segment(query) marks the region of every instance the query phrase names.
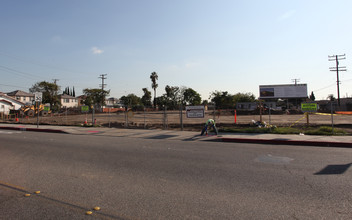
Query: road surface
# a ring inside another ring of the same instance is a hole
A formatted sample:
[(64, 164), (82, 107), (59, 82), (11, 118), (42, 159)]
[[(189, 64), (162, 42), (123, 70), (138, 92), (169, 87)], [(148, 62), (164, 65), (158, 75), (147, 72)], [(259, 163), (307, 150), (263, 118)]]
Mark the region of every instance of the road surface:
[[(222, 143), (218, 142), (169, 140), (165, 137), (143, 138), (84, 135), (54, 134), (16, 131), (0, 131), (0, 219), (350, 219), (352, 215), (352, 172), (350, 168), (352, 161), (352, 149), (298, 146), (276, 146), (252, 144)], [(95, 211), (93, 207), (101, 207), (100, 211)], [(86, 211), (92, 211), (91, 215), (87, 216)], [(32, 195), (28, 197), (23, 196), (27, 193)]]

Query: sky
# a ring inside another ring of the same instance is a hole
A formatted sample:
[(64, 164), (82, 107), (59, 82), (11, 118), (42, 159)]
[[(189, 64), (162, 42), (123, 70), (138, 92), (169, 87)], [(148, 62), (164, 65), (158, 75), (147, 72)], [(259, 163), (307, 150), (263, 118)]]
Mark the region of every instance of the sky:
[(16, 90), (26, 91), (37, 82), (44, 81), (52, 82), (57, 79), (57, 83), (63, 91), (66, 87), (75, 88), (76, 95), (81, 95), (84, 88), (100, 88), (102, 82), (99, 76), (106, 73), (106, 89), (110, 90), (110, 97), (119, 97), (133, 93), (141, 97), (143, 93), (142, 88), (147, 88), (152, 92), (150, 74), (157, 71), (158, 81), (157, 96), (164, 94), (166, 85), (191, 88), (201, 94), (202, 100), (208, 99), (213, 91), (226, 91), (231, 94), (242, 93), (252, 93), (258, 98), (260, 85), (293, 84), (294, 80), (308, 85), (308, 97), (313, 91), (316, 99), (326, 99), (330, 93), (337, 97), (336, 72), (329, 72), (329, 67), (334, 67), (335, 63), (328, 60), (328, 56), (346, 54), (346, 59), (340, 61), (340, 66), (347, 66), (347, 72), (340, 72), (340, 97), (352, 97), (352, 75), (350, 70), (352, 58), (352, 12), (352, 1), (348, 0), (223, 0), (92, 0), (0, 0), (0, 92), (8, 92)]

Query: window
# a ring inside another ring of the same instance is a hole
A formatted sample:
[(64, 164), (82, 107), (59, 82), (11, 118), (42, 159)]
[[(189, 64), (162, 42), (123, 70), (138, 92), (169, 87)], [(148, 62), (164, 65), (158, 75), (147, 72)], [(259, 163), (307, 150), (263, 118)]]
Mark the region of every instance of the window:
[(23, 97), (23, 101), (26, 101), (26, 97)]
[(4, 109), (4, 105), (1, 105), (1, 109)]
[(69, 103), (69, 99), (64, 99), (64, 103)]

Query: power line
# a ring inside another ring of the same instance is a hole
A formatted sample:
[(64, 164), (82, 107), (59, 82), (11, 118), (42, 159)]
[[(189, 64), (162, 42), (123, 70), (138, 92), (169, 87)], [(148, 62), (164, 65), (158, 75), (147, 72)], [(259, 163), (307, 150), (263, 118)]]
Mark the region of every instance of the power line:
[[(0, 69), (4, 69), (3, 70), (8, 72), (9, 70), (12, 74), (13, 73), (22, 77), (24, 77), (36, 80), (41, 77), (30, 73), (23, 72), (15, 69), (0, 65)], [(34, 78), (35, 77), (37, 78)]]
[(0, 50), (0, 55), (2, 55), (12, 59), (26, 63), (43, 67), (57, 70), (62, 71), (69, 73), (77, 73), (82, 75), (83, 74), (88, 74), (82, 72), (74, 71), (59, 67), (47, 65), (46, 64), (42, 64), (36, 61), (27, 59), (25, 58), (12, 55), (7, 54), (1, 51)]
[(329, 67), (330, 71), (336, 72), (337, 78), (337, 86), (338, 102), (339, 107), (340, 105), (340, 90), (339, 86), (340, 82), (339, 77), (339, 71), (346, 71), (346, 67), (344, 66), (343, 66), (339, 68), (339, 60), (343, 60), (346, 59), (345, 54), (341, 55), (336, 55), (328, 56), (329, 59), (327, 60), (331, 61), (335, 61), (336, 65), (336, 67)]
[(11, 87), (19, 88), (28, 89), (27, 87), (23, 87), (15, 85), (14, 85), (0, 84), (0, 86)]

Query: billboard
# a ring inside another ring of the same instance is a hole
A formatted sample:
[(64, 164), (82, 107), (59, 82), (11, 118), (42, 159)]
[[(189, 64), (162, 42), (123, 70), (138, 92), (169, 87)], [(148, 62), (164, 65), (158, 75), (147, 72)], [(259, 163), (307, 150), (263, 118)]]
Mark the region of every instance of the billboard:
[(286, 98), (306, 98), (308, 97), (307, 92), (307, 84), (288, 84), (284, 85), (260, 85), (259, 88), (259, 97), (260, 99), (279, 98), (285, 99)]

